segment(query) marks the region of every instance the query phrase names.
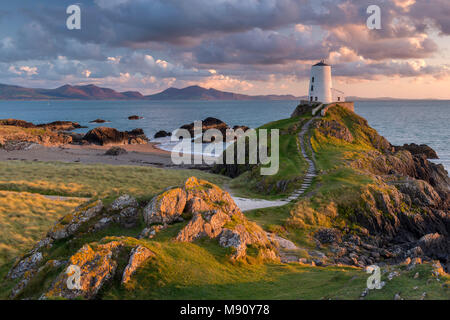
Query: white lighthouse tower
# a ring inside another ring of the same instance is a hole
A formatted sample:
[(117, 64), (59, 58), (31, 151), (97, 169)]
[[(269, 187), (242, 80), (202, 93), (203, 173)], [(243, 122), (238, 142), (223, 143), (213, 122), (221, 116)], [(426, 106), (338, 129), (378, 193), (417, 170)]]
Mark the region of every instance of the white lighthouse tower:
[(332, 87), (331, 66), (327, 64), (323, 61), (322, 61), (312, 66), (311, 73), (309, 92), (309, 102), (318, 102), (326, 104), (333, 102)]

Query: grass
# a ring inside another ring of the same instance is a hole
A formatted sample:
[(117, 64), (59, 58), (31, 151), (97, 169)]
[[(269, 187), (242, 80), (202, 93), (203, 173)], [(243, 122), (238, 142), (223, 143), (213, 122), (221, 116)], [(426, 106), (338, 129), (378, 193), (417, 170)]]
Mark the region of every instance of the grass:
[[(299, 118), (291, 118), (273, 122), (265, 125), (260, 128), (270, 130), (276, 129), (280, 130), (279, 151), (279, 169), (276, 175), (262, 176), (260, 173), (260, 167), (258, 166), (234, 179), (230, 185), (236, 195), (247, 197), (267, 199), (273, 199), (284, 198), (301, 185), (301, 183), (308, 167), (307, 163), (298, 150), (297, 144), (298, 140), (297, 134), (300, 128), (303, 119)], [(279, 181), (286, 183), (286, 187), (280, 187)]]
[(42, 238), (54, 222), (83, 202), (83, 200), (72, 199), (64, 201), (51, 200), (41, 195), (28, 193), (18, 193), (14, 192), (0, 191), (0, 265), (12, 260), (31, 248), (34, 244)]
[(149, 167), (73, 164), (54, 162), (49, 163), (20, 161), (0, 162), (0, 265), (4, 264), (26, 252), (39, 240), (43, 237), (50, 227), (60, 218), (86, 200), (76, 198), (63, 201), (52, 200), (42, 195), (53, 195), (75, 197), (110, 197), (125, 193), (148, 198), (170, 186), (181, 185), (189, 177), (194, 175), (220, 185), (226, 183), (229, 179), (225, 177), (194, 170), (167, 170)]
[(181, 185), (189, 176), (196, 176), (222, 186), (230, 179), (222, 176), (210, 174), (196, 170), (166, 170), (158, 168), (135, 166), (118, 166), (99, 164), (77, 164), (52, 162), (6, 161), (8, 162), (0, 162), (0, 190), (27, 192), (51, 195), (86, 197), (102, 197), (127, 193), (138, 196), (155, 194), (170, 186)]

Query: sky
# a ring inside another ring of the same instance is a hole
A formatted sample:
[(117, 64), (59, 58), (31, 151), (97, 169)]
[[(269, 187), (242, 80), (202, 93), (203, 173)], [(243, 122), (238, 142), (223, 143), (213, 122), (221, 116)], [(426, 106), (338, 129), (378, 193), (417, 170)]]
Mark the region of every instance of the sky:
[[(450, 0), (89, 0), (18, 0), (0, 2), (0, 83), (43, 88), (53, 88), (66, 84), (94, 84), (122, 91), (135, 90), (145, 94), (155, 93), (170, 87), (182, 87), (194, 85), (246, 94), (292, 94), (298, 96), (307, 95), (309, 76), (311, 65), (324, 58), (332, 66), (334, 87), (345, 92), (347, 96), (411, 98), (420, 99), (450, 99)], [(67, 7), (77, 3), (81, 9), (81, 30), (70, 30), (66, 27)], [(366, 22), (369, 16), (366, 9), (371, 5), (378, 5), (381, 10), (381, 29), (368, 29)]]

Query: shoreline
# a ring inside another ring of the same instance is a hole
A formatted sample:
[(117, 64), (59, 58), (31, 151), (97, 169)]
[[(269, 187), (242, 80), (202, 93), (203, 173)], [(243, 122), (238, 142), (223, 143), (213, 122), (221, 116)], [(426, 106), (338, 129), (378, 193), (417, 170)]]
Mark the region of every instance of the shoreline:
[[(189, 169), (208, 170), (212, 167), (204, 163), (200, 164), (187, 164), (177, 165), (172, 162), (171, 152), (158, 148), (159, 143), (155, 142), (150, 142), (146, 144), (124, 145), (109, 145), (105, 146), (97, 145), (75, 145), (69, 144), (58, 146), (46, 146), (39, 144), (32, 144), (29, 148), (21, 150), (15, 150), (7, 151), (0, 148), (0, 161), (28, 161), (51, 162), (82, 163), (87, 164), (127, 165), (132, 166), (149, 166), (168, 169)], [(125, 149), (128, 153), (116, 156), (105, 155), (105, 152), (112, 147), (119, 147)]]

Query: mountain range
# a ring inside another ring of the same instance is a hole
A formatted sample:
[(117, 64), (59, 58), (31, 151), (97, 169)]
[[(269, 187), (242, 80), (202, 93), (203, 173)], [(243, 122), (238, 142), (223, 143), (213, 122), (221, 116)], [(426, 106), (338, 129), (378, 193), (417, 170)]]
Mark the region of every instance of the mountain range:
[(198, 86), (191, 86), (181, 89), (173, 88), (169, 88), (157, 94), (144, 96), (140, 92), (134, 91), (119, 92), (109, 88), (103, 88), (92, 84), (79, 86), (66, 85), (53, 89), (28, 88), (12, 85), (0, 84), (0, 100), (297, 100), (301, 99), (292, 95), (265, 95), (253, 96), (222, 91), (214, 89), (208, 89)]

